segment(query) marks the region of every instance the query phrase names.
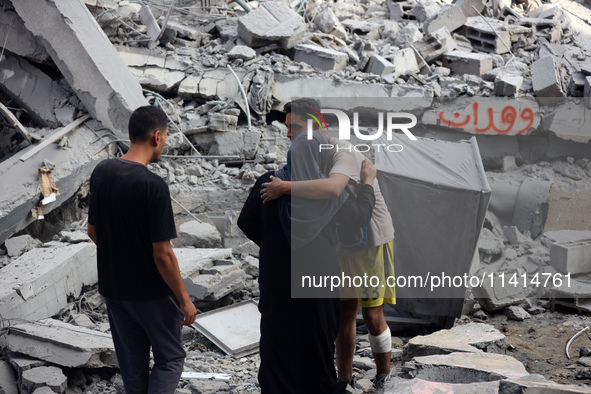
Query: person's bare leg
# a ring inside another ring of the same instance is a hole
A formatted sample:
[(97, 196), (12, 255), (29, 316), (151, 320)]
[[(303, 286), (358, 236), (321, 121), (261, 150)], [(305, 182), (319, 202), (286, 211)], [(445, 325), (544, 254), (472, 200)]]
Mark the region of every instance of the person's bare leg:
[(358, 308), (358, 300), (356, 299), (341, 301), (341, 314), (340, 327), (336, 342), (336, 353), (338, 373), (338, 378), (351, 383), (352, 375), (352, 370), (353, 356), (355, 348), (356, 328), (356, 319)]
[[(388, 327), (384, 316), (383, 305), (375, 307), (363, 307), (362, 312), (364, 320), (370, 334), (374, 336), (377, 336), (383, 333)], [(385, 353), (373, 353), (376, 364), (377, 372), (379, 374), (390, 374), (390, 364), (391, 352), (387, 352)]]

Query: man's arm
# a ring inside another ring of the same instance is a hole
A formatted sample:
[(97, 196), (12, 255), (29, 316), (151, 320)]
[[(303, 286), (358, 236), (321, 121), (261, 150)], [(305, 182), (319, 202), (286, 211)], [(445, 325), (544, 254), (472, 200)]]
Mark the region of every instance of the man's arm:
[(88, 224), (88, 226), (87, 233), (90, 238), (95, 244), (96, 246), (97, 242), (96, 233), (96, 228), (94, 225), (90, 224)]
[(153, 247), (154, 258), (158, 271), (164, 280), (172, 290), (180, 302), (180, 307), (185, 319), (180, 323), (183, 325), (191, 325), (195, 320), (197, 311), (194, 305), (190, 299), (181, 277), (177, 259), (173, 251), (169, 240), (152, 243)]
[(290, 182), (291, 181), (284, 181), (276, 177), (270, 182), (262, 185), (261, 196), (264, 200), (263, 203), (273, 200), (284, 194), (288, 194), (311, 199), (324, 199), (337, 198), (342, 193), (349, 181), (349, 177), (343, 174), (337, 173), (332, 173), (329, 178)]

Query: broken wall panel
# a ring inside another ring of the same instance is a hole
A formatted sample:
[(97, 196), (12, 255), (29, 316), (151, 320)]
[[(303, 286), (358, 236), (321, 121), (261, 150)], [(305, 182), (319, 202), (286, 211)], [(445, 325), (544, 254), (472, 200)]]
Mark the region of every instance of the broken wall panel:
[(0, 88), (6, 94), (17, 102), (21, 106), (25, 108), (29, 117), (39, 125), (44, 126), (58, 127), (60, 123), (56, 115), (55, 110), (62, 102), (67, 100), (71, 94), (65, 90), (54, 80), (42, 71), (24, 59), (12, 56), (5, 56), (0, 62)]
[(51, 0), (40, 2), (13, 1), (13, 5), (19, 15), (23, 20), (27, 29), (42, 43), (74, 91), (90, 113), (121, 138), (126, 138), (127, 122), (132, 111), (139, 106), (147, 105), (140, 86), (83, 2), (64, 0)]
[(49, 317), (56, 314), (67, 305), (67, 297), (71, 294), (79, 296), (83, 285), (91, 285), (99, 281), (96, 269), (96, 247), (93, 243), (65, 244), (59, 246), (33, 249), (18, 258), (11, 264), (3, 268), (0, 278), (0, 315), (6, 319), (20, 319), (33, 320)]
[(8, 9), (0, 6), (0, 42), (2, 42), (6, 50), (18, 55), (39, 63), (48, 63), (52, 60), (44, 47), (29, 31), (25, 26), (23, 21), (16, 13), (14, 9)]
[[(55, 165), (52, 175), (61, 194), (55, 202), (43, 207), (43, 212), (47, 214), (70, 198), (88, 178), (98, 162), (108, 157), (108, 153), (104, 148), (106, 143), (96, 136), (86, 125), (82, 125), (68, 134), (67, 138), (70, 148), (64, 150), (53, 144), (35, 155), (25, 162), (20, 161), (19, 156), (13, 156), (4, 161), (0, 167), (0, 197), (0, 244), (4, 243), (10, 236), (23, 229), (35, 220), (30, 212), (33, 207), (37, 206), (42, 197), (38, 187), (38, 169), (44, 166), (44, 161), (48, 160)], [(32, 145), (20, 152), (24, 154), (30, 150), (35, 149), (36, 145)], [(98, 123), (90, 121), (90, 126), (98, 128)]]

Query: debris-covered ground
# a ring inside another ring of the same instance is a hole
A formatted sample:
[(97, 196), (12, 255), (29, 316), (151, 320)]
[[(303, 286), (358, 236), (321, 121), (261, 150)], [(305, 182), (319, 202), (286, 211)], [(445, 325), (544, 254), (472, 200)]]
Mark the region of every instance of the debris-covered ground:
[[(148, 103), (161, 106), (171, 118), (164, 158), (148, 167), (170, 185), (179, 236), (174, 242), (182, 273), (200, 313), (258, 298), (258, 250), (236, 227), (236, 218), (252, 184), (262, 174), (283, 165), (289, 145), (280, 108), (293, 97), (382, 97), (402, 99), (421, 121), (414, 134), (453, 142), (475, 134), (492, 193), (470, 274), (535, 279), (572, 273), (573, 286), (483, 286), (467, 290), (462, 317), (441, 331), (426, 319), (423, 324), (392, 323), (392, 377), (385, 392), (507, 393), (552, 390), (557, 393), (591, 392), (591, 344), (588, 330), (572, 341), (567, 359), (567, 342), (588, 326), (591, 273), (591, 135), (585, 117), (591, 82), (591, 9), (581, 1), (500, 0), (416, 1), (311, 1), (283, 2), (162, 1), (52, 0), (33, 7), (30, 2), (0, 0), (0, 40), (4, 42), (0, 63), (0, 315), (0, 392), (116, 393), (124, 391), (110, 346), (105, 307), (96, 289), (95, 249), (86, 234), (88, 177), (98, 161), (120, 154), (126, 147), (126, 118), (135, 107)], [(182, 378), (177, 393), (257, 393), (258, 354), (232, 357), (198, 331), (183, 328), (183, 340), (187, 350), (185, 373), (214, 373), (214, 379)], [(442, 113), (468, 107), (475, 101), (500, 109), (504, 130), (490, 114), (488, 130), (443, 121)], [(354, 365), (357, 393), (371, 393), (375, 368), (364, 327), (360, 323)], [(520, 108), (521, 121), (508, 109)], [(535, 109), (530, 118), (522, 104)]]

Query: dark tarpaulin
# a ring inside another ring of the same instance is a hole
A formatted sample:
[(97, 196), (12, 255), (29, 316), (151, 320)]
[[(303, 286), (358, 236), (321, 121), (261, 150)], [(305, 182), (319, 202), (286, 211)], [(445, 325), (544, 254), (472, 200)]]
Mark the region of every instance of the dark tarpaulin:
[[(465, 294), (464, 276), (469, 274), (471, 264), (486, 212), (491, 191), (486, 178), (475, 136), (468, 141), (452, 142), (423, 138), (413, 141), (404, 135), (393, 134), (391, 142), (383, 139), (378, 142), (387, 145), (398, 144), (403, 146), (403, 150), (397, 154), (383, 149), (376, 153), (376, 165), (380, 186), (391, 214), (395, 231), (395, 270), (398, 281), (406, 279), (406, 287), (399, 282), (396, 291), (398, 309), (425, 315), (460, 317)], [(434, 276), (439, 279), (449, 277), (451, 284), (431, 288), (439, 282)], [(455, 286), (452, 280), (458, 276), (462, 277), (462, 286)]]

